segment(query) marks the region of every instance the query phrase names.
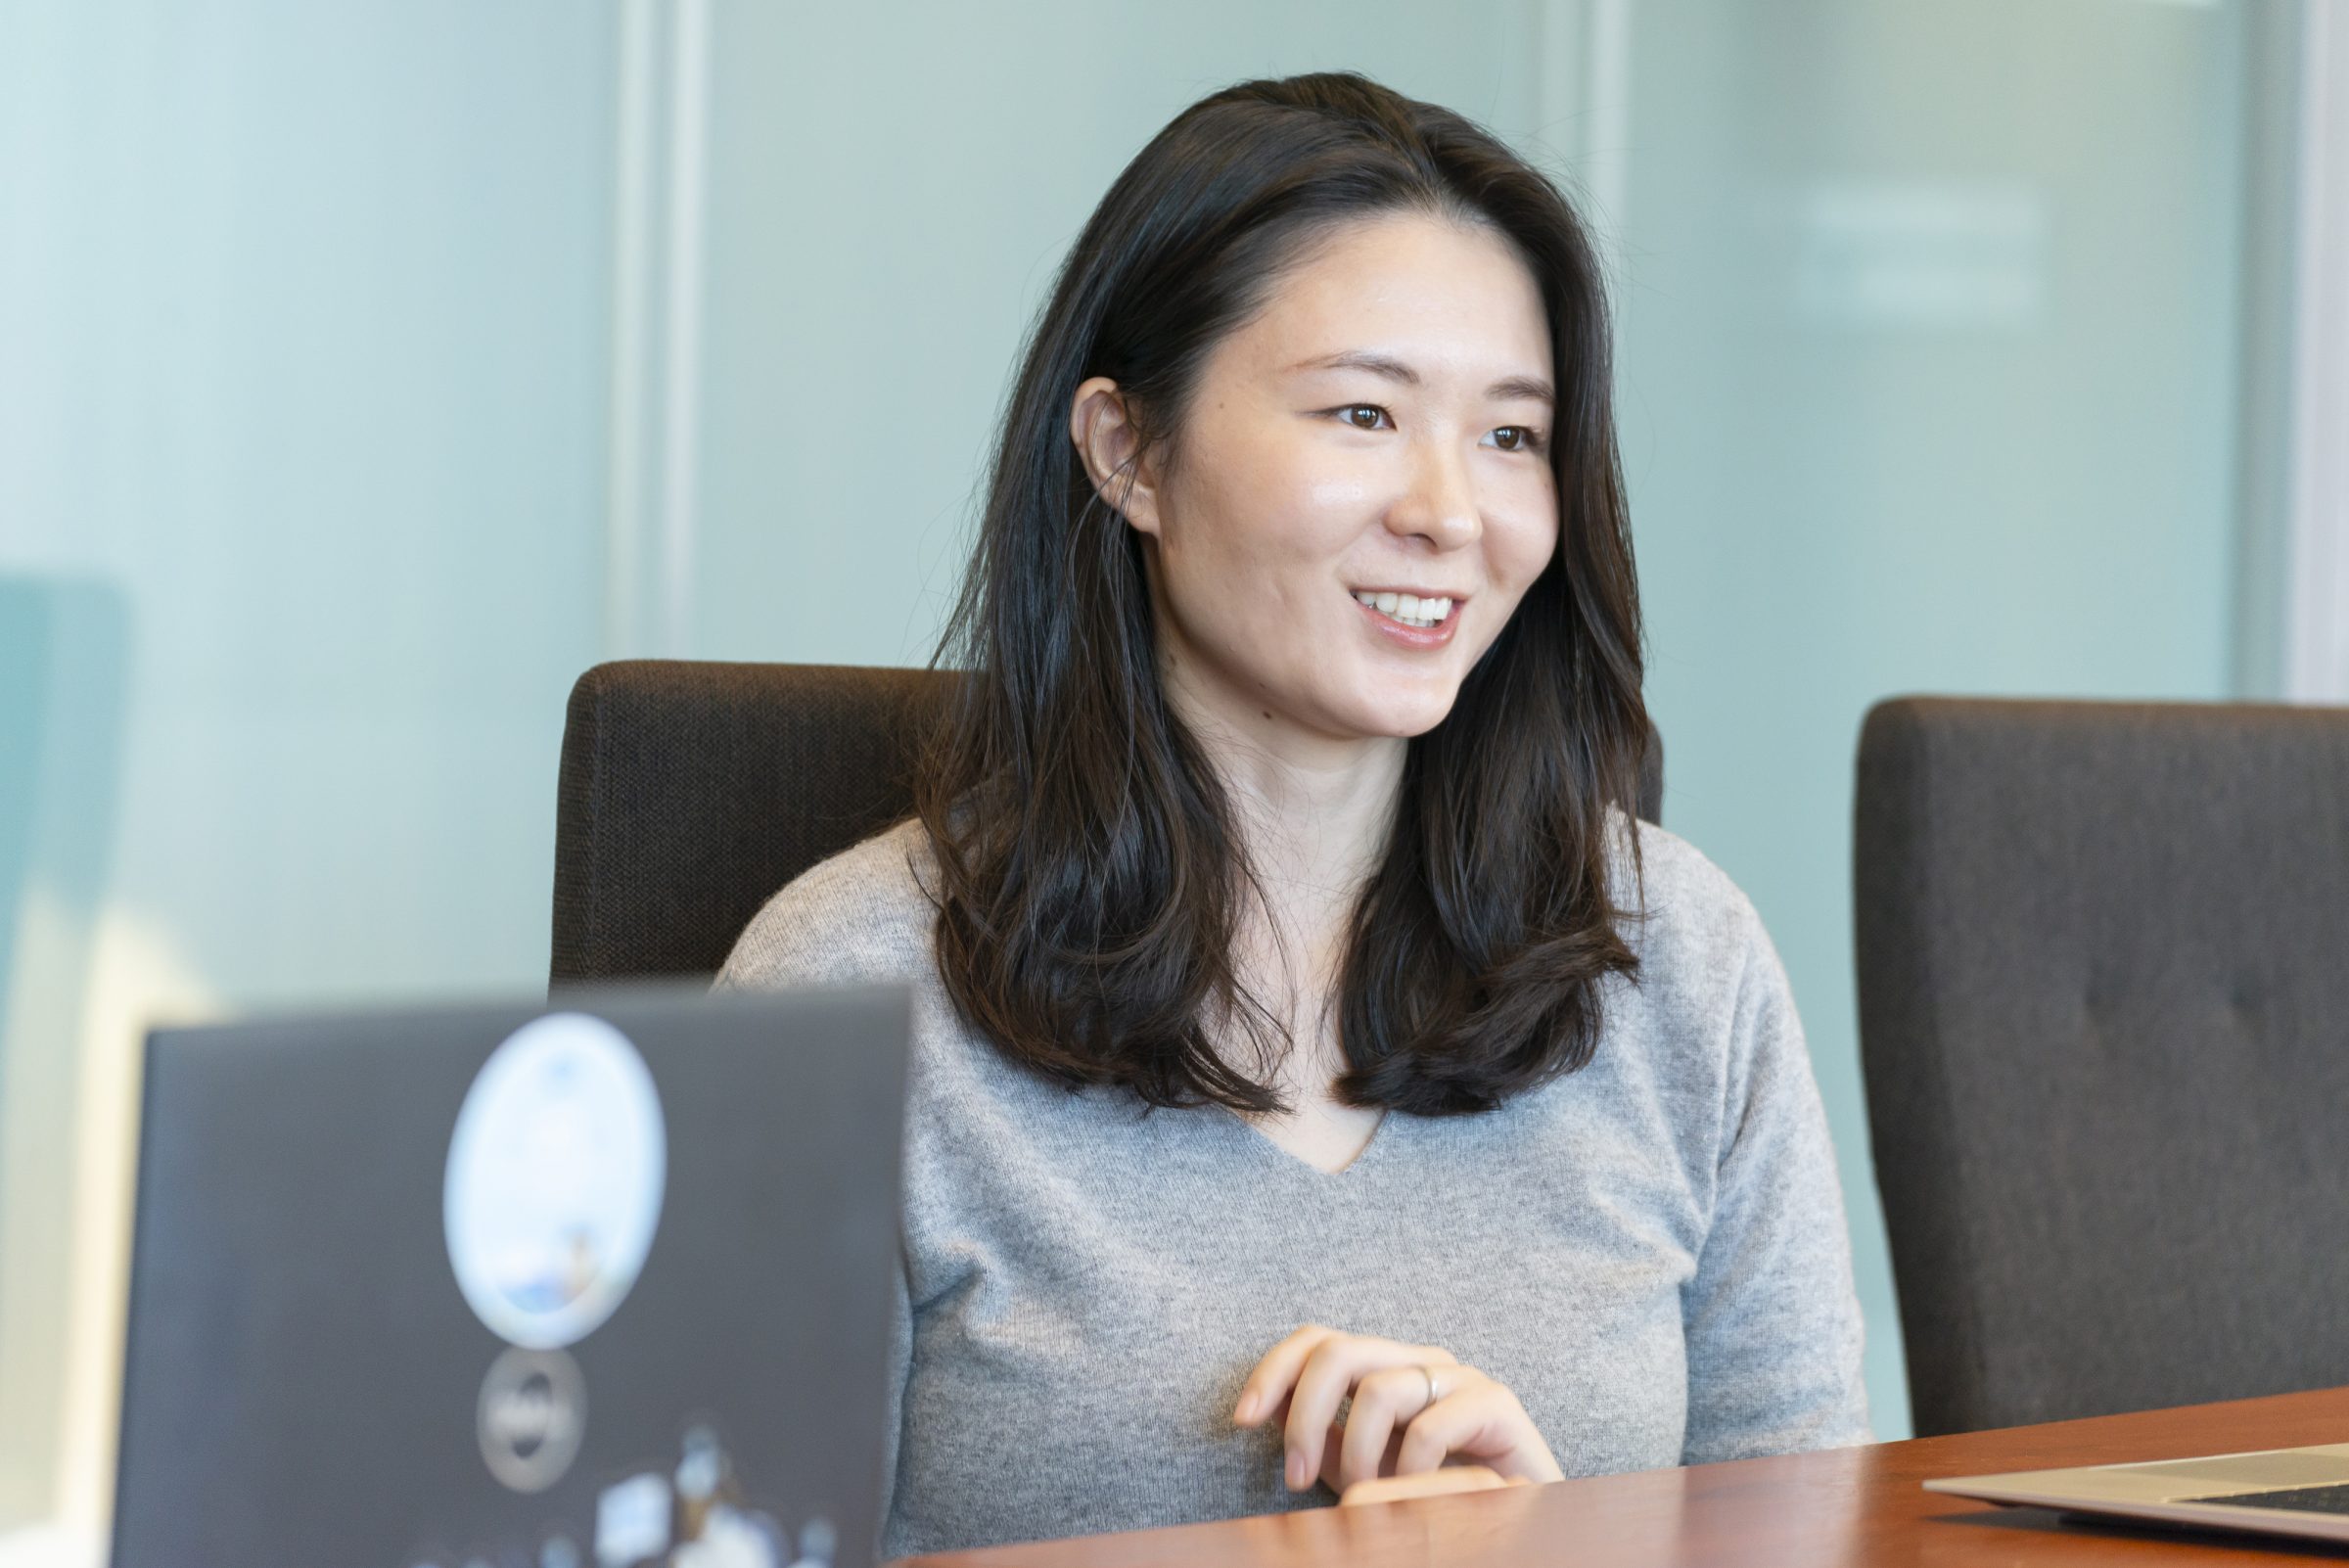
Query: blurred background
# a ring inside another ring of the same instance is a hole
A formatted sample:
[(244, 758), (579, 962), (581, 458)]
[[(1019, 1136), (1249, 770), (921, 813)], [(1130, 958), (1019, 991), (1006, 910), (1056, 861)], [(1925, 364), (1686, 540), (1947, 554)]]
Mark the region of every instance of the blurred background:
[(1564, 181), (1605, 240), (1616, 289), (1625, 452), (1652, 634), (1651, 700), (1670, 748), (1665, 815), (1754, 896), (1791, 970), (1842, 1157), (1880, 1437), (1909, 1432), (1902, 1358), (1857, 1072), (1850, 895), (1851, 766), (1862, 713), (1895, 691), (2349, 701), (2349, 21), (2339, 0), (1205, 0), (1178, 7), (1061, 0), (857, 7), (742, 0), (0, 0), (0, 1526), (103, 1520), (110, 1479), (140, 1033), (149, 1024), (245, 1010), (530, 992), (546, 981), (557, 748), (569, 684), (593, 662), (625, 655), (892, 665), (924, 661), (955, 580), (998, 399), (1054, 267), (1116, 171), (1180, 107), (1236, 78), (1349, 67), (1479, 118)]

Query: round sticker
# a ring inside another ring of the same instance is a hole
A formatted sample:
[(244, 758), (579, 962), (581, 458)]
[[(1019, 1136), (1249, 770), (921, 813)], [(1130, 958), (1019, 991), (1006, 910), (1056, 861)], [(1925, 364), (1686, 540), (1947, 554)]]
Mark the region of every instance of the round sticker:
[(495, 1478), (515, 1492), (541, 1492), (562, 1478), (579, 1450), (584, 1431), (585, 1386), (578, 1364), (567, 1353), (508, 1347), (492, 1364), (484, 1380), (478, 1406), (478, 1430), (484, 1461)]
[(656, 1088), (641, 1057), (622, 1033), (598, 1018), (565, 1012), (536, 1019), (504, 1041), (484, 1065), (462, 1106), (449, 1149), (444, 1187), (444, 1223), (452, 1268), (465, 1298), (485, 1326), (515, 1345), (543, 1350), (571, 1345), (603, 1323), (624, 1299), (643, 1264), (658, 1225), (666, 1175), (666, 1131)]

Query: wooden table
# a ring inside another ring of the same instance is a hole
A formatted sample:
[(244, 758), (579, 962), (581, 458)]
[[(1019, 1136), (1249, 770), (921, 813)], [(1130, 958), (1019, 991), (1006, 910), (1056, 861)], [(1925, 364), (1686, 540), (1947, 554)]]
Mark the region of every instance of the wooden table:
[(1832, 1565), (2260, 1564), (2276, 1568), (2297, 1555), (2349, 1562), (2349, 1550), (2316, 1543), (2059, 1524), (2050, 1510), (2002, 1508), (1922, 1491), (1928, 1477), (2183, 1456), (2349, 1440), (2349, 1388), (2278, 1397), (1387, 1504), (1319, 1510), (917, 1558), (927, 1568), (1155, 1568), (1159, 1565), (1714, 1565), (1742, 1568), (1828, 1568)]

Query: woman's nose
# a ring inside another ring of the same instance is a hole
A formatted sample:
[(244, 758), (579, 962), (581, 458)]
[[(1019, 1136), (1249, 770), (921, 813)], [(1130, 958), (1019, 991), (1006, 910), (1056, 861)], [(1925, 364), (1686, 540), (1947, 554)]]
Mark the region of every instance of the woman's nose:
[(1421, 442), (1411, 472), (1409, 487), (1387, 512), (1388, 530), (1404, 536), (1424, 536), (1439, 548), (1451, 549), (1473, 542), (1482, 532), (1481, 515), (1466, 463), (1444, 442)]

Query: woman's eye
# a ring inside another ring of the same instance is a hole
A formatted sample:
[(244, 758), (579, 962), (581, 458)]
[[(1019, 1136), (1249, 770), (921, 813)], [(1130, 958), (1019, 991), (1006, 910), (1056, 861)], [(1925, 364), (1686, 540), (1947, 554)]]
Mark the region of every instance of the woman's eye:
[(1366, 431), (1379, 429), (1379, 423), (1387, 418), (1387, 411), (1377, 405), (1351, 405), (1337, 411), (1340, 419), (1354, 428)]
[(1529, 427), (1502, 427), (1495, 432), (1501, 450), (1512, 452), (1537, 452), (1542, 449), (1543, 441), (1540, 433)]

